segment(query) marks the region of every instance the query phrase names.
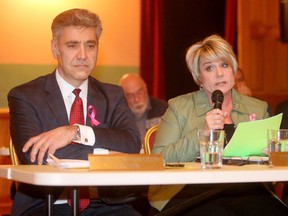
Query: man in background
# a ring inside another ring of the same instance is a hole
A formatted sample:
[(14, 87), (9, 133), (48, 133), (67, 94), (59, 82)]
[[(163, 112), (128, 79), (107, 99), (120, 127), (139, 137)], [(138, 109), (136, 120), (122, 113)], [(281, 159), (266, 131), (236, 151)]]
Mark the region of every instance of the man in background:
[(252, 96), (252, 93), (250, 89), (247, 85), (245, 79), (244, 74), (242, 69), (238, 68), (238, 70), (235, 77), (235, 86), (234, 86), (237, 91), (241, 94), (249, 96)]
[[(243, 70), (240, 68), (239, 67), (235, 76), (235, 84), (234, 88), (241, 94), (248, 96), (253, 96), (252, 93), (251, 89), (247, 86), (246, 81)], [(272, 113), (272, 108), (269, 102), (270, 101), (267, 101), (268, 105), (268, 110), (267, 110), (270, 116), (272, 116), (273, 112)]]
[(145, 134), (148, 129), (155, 125), (160, 123), (161, 117), (164, 113), (168, 107), (167, 102), (163, 100), (157, 99), (148, 95), (147, 86), (143, 79), (142, 79), (140, 75), (136, 74), (126, 74), (121, 77), (119, 85), (123, 88), (125, 98), (126, 98), (128, 105), (135, 117), (137, 126), (140, 133), (140, 137), (142, 138), (142, 143)]

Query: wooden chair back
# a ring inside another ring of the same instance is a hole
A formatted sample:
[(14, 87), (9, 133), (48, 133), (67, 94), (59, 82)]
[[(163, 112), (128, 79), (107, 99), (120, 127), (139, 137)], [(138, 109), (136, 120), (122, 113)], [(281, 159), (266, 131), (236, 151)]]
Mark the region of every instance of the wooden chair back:
[(158, 124), (148, 129), (144, 137), (144, 153), (147, 154), (151, 154), (151, 152), (155, 143), (155, 139), (156, 133), (158, 129), (159, 125)]
[(13, 165), (19, 165), (19, 161), (17, 155), (13, 144), (12, 139), (10, 139), (10, 143), (9, 148), (10, 153), (11, 161)]

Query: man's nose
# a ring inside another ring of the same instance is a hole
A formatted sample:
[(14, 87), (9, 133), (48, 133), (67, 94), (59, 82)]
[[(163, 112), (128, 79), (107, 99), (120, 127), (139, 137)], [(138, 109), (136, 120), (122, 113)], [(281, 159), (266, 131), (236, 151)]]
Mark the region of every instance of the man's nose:
[(85, 46), (80, 46), (79, 51), (77, 57), (77, 58), (82, 59), (88, 58), (87, 57), (87, 52), (85, 48)]

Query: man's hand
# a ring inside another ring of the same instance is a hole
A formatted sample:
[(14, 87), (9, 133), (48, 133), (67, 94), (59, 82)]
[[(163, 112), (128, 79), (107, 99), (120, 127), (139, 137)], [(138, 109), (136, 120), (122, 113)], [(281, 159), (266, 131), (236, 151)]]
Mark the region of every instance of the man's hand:
[[(70, 125), (72, 126), (65, 126), (59, 127), (49, 131), (41, 133), (40, 135), (30, 138), (25, 144), (22, 150), (23, 152), (27, 152), (31, 147), (33, 149), (32, 150), (30, 154), (30, 158), (31, 162), (33, 162), (37, 161), (40, 166), (43, 162), (43, 159), (46, 152), (53, 155), (57, 149), (61, 148), (71, 143), (72, 140), (77, 132), (77, 126)], [(38, 153), (38, 158), (36, 158), (36, 157)]]

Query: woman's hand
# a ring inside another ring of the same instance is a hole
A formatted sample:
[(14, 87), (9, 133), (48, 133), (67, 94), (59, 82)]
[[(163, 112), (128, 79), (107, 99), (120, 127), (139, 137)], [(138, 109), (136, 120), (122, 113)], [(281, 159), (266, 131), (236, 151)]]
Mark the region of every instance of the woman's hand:
[(208, 130), (209, 129), (223, 129), (224, 127), (224, 121), (227, 115), (227, 113), (222, 111), (223, 110), (217, 109), (212, 109), (212, 110), (206, 113), (206, 115), (204, 125), (204, 129)]

